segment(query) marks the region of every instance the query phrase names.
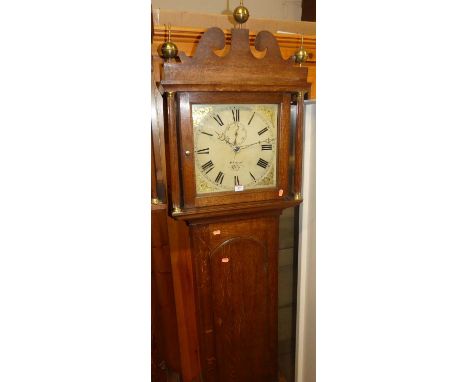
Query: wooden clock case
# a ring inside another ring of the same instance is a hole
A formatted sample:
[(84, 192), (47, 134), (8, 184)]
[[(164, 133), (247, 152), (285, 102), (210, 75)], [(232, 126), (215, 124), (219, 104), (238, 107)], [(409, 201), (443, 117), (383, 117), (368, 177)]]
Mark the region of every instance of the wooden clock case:
[[(158, 187), (154, 186), (152, 223), (153, 271), (155, 288), (152, 332), (159, 345), (158, 353), (153, 355), (153, 375), (166, 380), (217, 382), (270, 382), (278, 380), (277, 354), (278, 256), (278, 223), (282, 209), (301, 204), (303, 103), (304, 94), (310, 87), (307, 81), (307, 70), (283, 59), (274, 35), (264, 31), (257, 34), (254, 44), (256, 50), (265, 53), (262, 59), (252, 56), (247, 29), (232, 29), (229, 53), (222, 55), (218, 52), (225, 48), (226, 36), (219, 28), (210, 28), (204, 34), (192, 59), (180, 54), (180, 61), (164, 62), (160, 82), (155, 85), (165, 102), (159, 106), (159, 124), (164, 114), (164, 128), (162, 134), (152, 137), (161, 141), (158, 163), (154, 164), (164, 189), (158, 193), (167, 195), (165, 202), (157, 194)], [(277, 187), (239, 192), (228, 192), (197, 196), (195, 189), (193, 156), (185, 154), (194, 152), (190, 108), (191, 102), (200, 103), (278, 103), (279, 109), (277, 172)], [(293, 154), (290, 149), (290, 106), (293, 99), (297, 104), (296, 131)], [(294, 156), (294, 174), (290, 174), (289, 161)], [(158, 183), (157, 174), (152, 181)]]

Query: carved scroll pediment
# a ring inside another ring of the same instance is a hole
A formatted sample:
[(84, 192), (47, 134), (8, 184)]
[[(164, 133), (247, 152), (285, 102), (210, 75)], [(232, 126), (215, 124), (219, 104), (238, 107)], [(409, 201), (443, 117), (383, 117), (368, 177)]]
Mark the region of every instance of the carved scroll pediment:
[[(252, 48), (249, 42), (249, 31), (245, 29), (232, 29), (229, 47), (224, 49), (228, 42), (224, 33), (221, 29), (215, 27), (208, 30), (202, 35), (193, 58), (180, 54), (180, 62), (164, 63), (161, 85), (167, 89), (181, 90), (186, 86), (187, 90), (253, 90), (283, 90), (300, 91), (308, 88), (307, 79), (307, 69), (296, 66), (292, 59), (283, 60), (279, 46), (273, 34), (267, 31), (262, 31), (257, 34)], [(262, 58), (256, 58), (251, 49), (264, 53)], [(224, 55), (219, 55), (221, 50), (228, 50)]]

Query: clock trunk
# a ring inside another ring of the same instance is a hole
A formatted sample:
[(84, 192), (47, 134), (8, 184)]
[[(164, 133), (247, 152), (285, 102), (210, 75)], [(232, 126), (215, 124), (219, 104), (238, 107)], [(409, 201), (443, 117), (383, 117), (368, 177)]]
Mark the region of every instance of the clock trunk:
[(278, 231), (279, 213), (275, 212), (268, 216), (233, 221), (213, 222), (192, 225), (190, 229), (192, 238), (193, 260), (195, 271), (195, 286), (199, 319), (198, 331), (204, 380), (211, 382), (270, 382), (277, 378), (277, 300), (278, 234), (271, 234)]

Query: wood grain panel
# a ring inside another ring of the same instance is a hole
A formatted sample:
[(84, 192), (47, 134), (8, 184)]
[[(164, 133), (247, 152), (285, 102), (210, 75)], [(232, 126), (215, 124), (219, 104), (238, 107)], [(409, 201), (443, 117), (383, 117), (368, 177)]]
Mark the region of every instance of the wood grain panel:
[[(264, 350), (271, 348), (269, 328), (269, 308), (271, 304), (268, 286), (268, 274), (269, 270), (268, 257), (265, 245), (250, 238), (235, 238), (224, 243), (212, 252), (210, 259), (213, 293), (213, 314), (216, 327), (216, 354), (218, 359), (223, 360), (218, 365), (219, 380), (228, 382), (253, 380), (258, 381), (271, 381), (274, 373), (272, 366), (276, 361), (272, 353)], [(255, 378), (251, 375), (255, 369)]]
[(173, 345), (178, 342), (178, 335), (176, 322), (174, 318), (176, 314), (175, 305), (171, 264), (169, 249), (169, 242), (168, 231), (166, 221), (166, 211), (162, 210), (152, 211), (152, 234), (151, 236), (152, 248), (151, 254), (152, 258), (151, 270), (152, 268), (152, 332), (153, 336), (152, 347), (153, 375), (157, 375), (159, 379), (166, 378), (161, 368), (168, 368), (172, 370), (180, 370), (180, 358), (178, 347)]
[[(202, 28), (191, 28), (180, 26), (172, 26), (171, 33), (171, 40), (177, 44), (179, 51), (184, 53), (187, 57), (192, 57), (195, 53), (202, 35), (208, 29)], [(310, 89), (307, 99), (316, 99), (316, 82), (315, 78), (316, 68), (316, 39), (315, 35), (304, 35), (304, 46), (309, 54), (309, 58), (303, 66), (308, 68), (307, 81), (310, 85)], [(287, 59), (293, 56), (296, 51), (301, 47), (301, 35), (297, 34), (285, 35), (287, 34), (274, 34), (279, 45), (282, 58)], [(167, 39), (167, 34), (163, 26), (155, 26), (153, 30), (153, 34), (152, 53), (155, 58), (155, 77), (160, 79), (163, 60), (158, 57), (158, 49), (163, 42)], [(255, 57), (259, 58), (263, 56), (265, 52), (257, 52), (254, 48), (256, 32), (250, 32), (249, 39), (252, 53)], [(231, 41), (231, 31), (227, 29), (223, 30), (226, 37), (226, 46), (219, 53), (220, 55), (224, 54), (230, 49)]]
[(277, 378), (277, 311), (278, 301), (277, 276), (278, 254), (278, 211), (274, 216), (236, 221), (219, 222), (192, 226), (194, 256), (198, 296), (199, 334), (205, 381), (210, 382), (270, 382)]
[(316, 1), (314, 0), (303, 0), (302, 3), (302, 15), (301, 20), (306, 21), (310, 21), (315, 22), (316, 20)]
[(173, 277), (173, 284), (176, 307), (176, 317), (178, 331), (182, 379), (185, 382), (199, 381), (201, 370), (198, 342), (196, 309), (195, 304), (194, 275), (192, 272), (192, 255), (190, 245), (190, 238), (188, 228), (184, 222), (175, 220), (169, 217), (166, 221), (169, 237), (169, 245), (171, 257), (171, 265)]
[(254, 43), (255, 49), (265, 53), (261, 59), (255, 57), (249, 44), (249, 37), (248, 30), (242, 29), (232, 29), (232, 48), (223, 56), (219, 56), (213, 52), (223, 48), (225, 44), (225, 34), (218, 28), (209, 28), (200, 39), (196, 52), (193, 57), (187, 57), (183, 52), (179, 52), (180, 62), (168, 61), (164, 63), (161, 79), (161, 85), (167, 91), (244, 91), (306, 91), (310, 86), (307, 82), (307, 69), (294, 65), (292, 61), (283, 59), (277, 42), (270, 32), (262, 31), (257, 34)]

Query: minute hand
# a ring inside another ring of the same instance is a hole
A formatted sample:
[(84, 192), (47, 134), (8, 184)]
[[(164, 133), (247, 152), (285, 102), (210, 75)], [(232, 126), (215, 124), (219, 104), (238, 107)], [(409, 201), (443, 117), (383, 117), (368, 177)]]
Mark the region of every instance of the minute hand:
[(265, 143), (265, 142), (269, 143), (274, 141), (276, 139), (274, 139), (269, 138), (262, 141), (260, 141), (246, 145), (240, 146), (238, 146), (238, 149), (239, 151), (249, 147), (253, 146), (257, 144)]

